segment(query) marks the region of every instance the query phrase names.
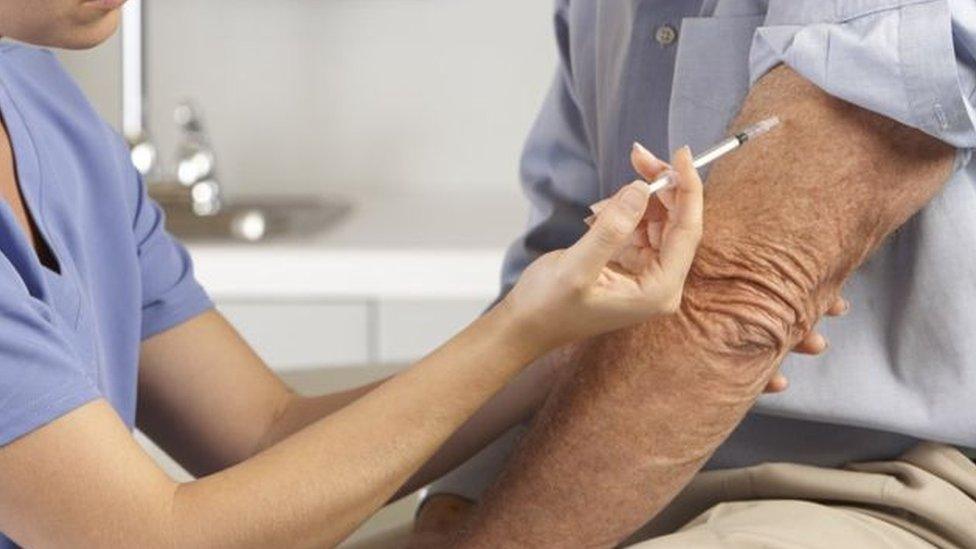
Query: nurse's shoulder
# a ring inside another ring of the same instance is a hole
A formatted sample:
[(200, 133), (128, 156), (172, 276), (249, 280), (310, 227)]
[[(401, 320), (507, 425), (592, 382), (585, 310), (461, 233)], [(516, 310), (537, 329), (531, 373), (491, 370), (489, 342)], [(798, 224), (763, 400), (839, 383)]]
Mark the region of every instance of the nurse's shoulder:
[[(62, 192), (82, 191), (78, 198), (82, 201), (96, 189), (101, 207), (114, 198), (123, 199), (131, 213), (139, 205), (141, 186), (130, 159), (128, 148), (123, 138), (100, 115), (54, 53), (48, 49), (19, 43), (0, 42), (0, 91), (8, 96), (31, 134), (40, 155), (50, 164), (62, 167), (59, 179)], [(68, 173), (80, 175), (77, 188), (65, 180)]]
[(46, 109), (49, 115), (58, 115), (71, 118), (81, 124), (102, 121), (84, 94), (53, 53), (48, 49), (19, 43), (1, 42), (0, 47), (0, 82), (17, 105), (18, 109)]

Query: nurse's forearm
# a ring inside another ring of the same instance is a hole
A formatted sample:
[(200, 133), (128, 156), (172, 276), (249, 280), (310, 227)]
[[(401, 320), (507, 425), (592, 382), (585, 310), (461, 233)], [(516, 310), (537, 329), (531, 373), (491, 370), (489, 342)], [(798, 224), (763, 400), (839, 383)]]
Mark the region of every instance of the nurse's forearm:
[(705, 232), (679, 315), (595, 339), (581, 358), (576, 374), (556, 388), (499, 481), (489, 491), (467, 527), (468, 546), (613, 546), (659, 511), (684, 486), (747, 412), (776, 366), (837, 295), (842, 283), (884, 239), (936, 193), (950, 173), (954, 151), (931, 137), (828, 96), (785, 67), (763, 77), (748, 96), (735, 128), (777, 114), (784, 126), (715, 165), (706, 188)]
[(339, 542), (392, 496), (470, 415), (474, 412), (540, 351), (529, 344), (521, 345), (512, 323), (495, 309), (417, 365), (401, 373), (344, 408), (298, 432), (243, 463), (206, 478), (180, 486), (172, 499), (173, 522), (184, 527), (183, 546), (225, 545), (230, 546), (329, 546)]
[(0, 530), (23, 546), (147, 547), (321, 547), (335, 545), (384, 503), (405, 483), (463, 422), (544, 349), (532, 342), (504, 305), (489, 312), (428, 357), (348, 405), (248, 459), (212, 475), (182, 485), (171, 481), (140, 448), (114, 410), (103, 400), (93, 401), (0, 448)]
[(502, 435), (510, 428), (526, 420), (539, 409), (555, 382), (559, 371), (571, 351), (570, 346), (552, 352), (530, 365), (489, 401), (445, 442), (435, 455), (426, 462), (397, 493), (395, 498), (404, 496), (434, 481), (463, 463)]
[[(459, 428), (450, 437), (424, 465), (398, 490), (393, 499), (406, 496), (450, 471), (471, 457), (513, 426), (525, 420), (538, 410), (555, 381), (555, 373), (569, 351), (568, 347), (550, 353), (530, 365), (493, 397)], [(383, 383), (389, 378), (342, 392), (313, 397), (302, 397), (295, 394), (289, 404), (270, 428), (258, 450), (264, 450), (306, 427), (346, 406)]]

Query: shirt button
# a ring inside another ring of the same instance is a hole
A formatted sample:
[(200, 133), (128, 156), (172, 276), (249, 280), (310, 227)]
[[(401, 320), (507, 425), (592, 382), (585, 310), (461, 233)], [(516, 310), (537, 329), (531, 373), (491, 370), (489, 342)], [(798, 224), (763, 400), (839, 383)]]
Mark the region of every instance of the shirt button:
[(655, 40), (662, 46), (667, 46), (673, 43), (677, 37), (677, 32), (671, 25), (662, 25), (657, 28), (655, 34)]

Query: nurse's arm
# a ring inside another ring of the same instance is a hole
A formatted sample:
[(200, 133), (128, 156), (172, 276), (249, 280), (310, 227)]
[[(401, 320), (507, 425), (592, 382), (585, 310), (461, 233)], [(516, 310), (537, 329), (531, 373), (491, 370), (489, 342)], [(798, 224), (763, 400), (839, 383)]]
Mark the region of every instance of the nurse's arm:
[[(210, 474), (240, 462), (354, 401), (379, 385), (380, 381), (345, 391), (317, 396), (301, 396), (287, 387), (217, 311), (209, 311), (144, 342), (141, 349), (137, 425), (195, 477)], [(536, 410), (555, 378), (557, 352), (527, 368), (449, 438), (428, 461), (398, 492), (398, 496), (406, 495), (462, 463), (506, 430)]]
[[(701, 223), (701, 185), (686, 151), (676, 164), (680, 177), (674, 214), (658, 260), (640, 272), (623, 274), (607, 264), (630, 240), (648, 205), (647, 185), (639, 181), (624, 188), (577, 244), (536, 260), (505, 299), (427, 357), (329, 415), (310, 424), (238, 464), (195, 481), (179, 484), (171, 480), (142, 452), (112, 408), (102, 399), (89, 402), (0, 448), (0, 530), (22, 546), (195, 547), (199, 546), (316, 547), (335, 545), (393, 496), (458, 428), (530, 362), (557, 347), (674, 310), (699, 239)], [(154, 335), (146, 345), (161, 341), (214, 348), (204, 354), (226, 349), (226, 341), (172, 340), (165, 333)]]
[(779, 67), (760, 79), (748, 94), (735, 128), (778, 114), (783, 125), (715, 165), (706, 186), (704, 235), (686, 287), (680, 314), (593, 339), (580, 356), (578, 369), (557, 385), (495, 485), (486, 494), (467, 527), (467, 546), (492, 547), (614, 546), (660, 510), (684, 486), (739, 423), (787, 351), (819, 318), (849, 275), (894, 231), (933, 197), (950, 175), (955, 150), (929, 135), (831, 97), (788, 68)]
[(140, 352), (137, 410), (137, 426), (195, 476), (207, 475), (240, 462), (304, 426), (341, 408), (378, 385), (380, 381), (350, 390), (309, 398), (299, 396), (280, 380), (218, 311), (210, 310), (143, 342)]
[[(424, 360), (323, 419), (318, 420), (239, 464), (183, 485), (170, 480), (138, 446), (121, 420), (104, 400), (95, 400), (0, 448), (0, 530), (23, 546), (163, 547), (236, 546), (322, 547), (336, 544), (391, 497), (468, 417), (528, 362), (545, 352), (548, 343), (526, 337), (525, 324), (513, 319), (504, 307), (496, 307)], [(222, 409), (218, 401), (229, 393), (212, 395), (214, 409)]]

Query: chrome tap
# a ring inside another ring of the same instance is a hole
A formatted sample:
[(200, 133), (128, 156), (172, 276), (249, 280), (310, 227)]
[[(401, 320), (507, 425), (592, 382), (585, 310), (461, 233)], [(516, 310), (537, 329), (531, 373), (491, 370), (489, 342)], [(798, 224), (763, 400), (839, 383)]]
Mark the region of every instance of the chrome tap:
[[(148, 92), (146, 67), (146, 8), (143, 0), (129, 0), (122, 9), (122, 133), (129, 144), (131, 161), (142, 176), (151, 192), (167, 193), (172, 184), (165, 184), (170, 172), (160, 169), (157, 148), (151, 137), (147, 114)], [(220, 187), (215, 179), (214, 156), (196, 107), (188, 101), (176, 107), (175, 118), (182, 135), (176, 154), (176, 176), (180, 184), (175, 198), (167, 195), (167, 199), (186, 203), (195, 215), (204, 216), (216, 214), (220, 209)]]
[(199, 108), (188, 100), (183, 100), (174, 111), (174, 119), (180, 130), (181, 134), (176, 153), (176, 176), (179, 183), (190, 190), (191, 207), (194, 213), (202, 216), (213, 215), (219, 212), (221, 206), (220, 193), (220, 185), (216, 177), (215, 155), (204, 127)]
[(123, 134), (130, 147), (131, 160), (144, 179), (149, 180), (156, 174), (157, 162), (157, 150), (147, 130), (146, 101), (146, 74), (144, 70), (145, 63), (144, 22), (145, 13), (142, 0), (130, 0), (122, 9), (122, 126)]

